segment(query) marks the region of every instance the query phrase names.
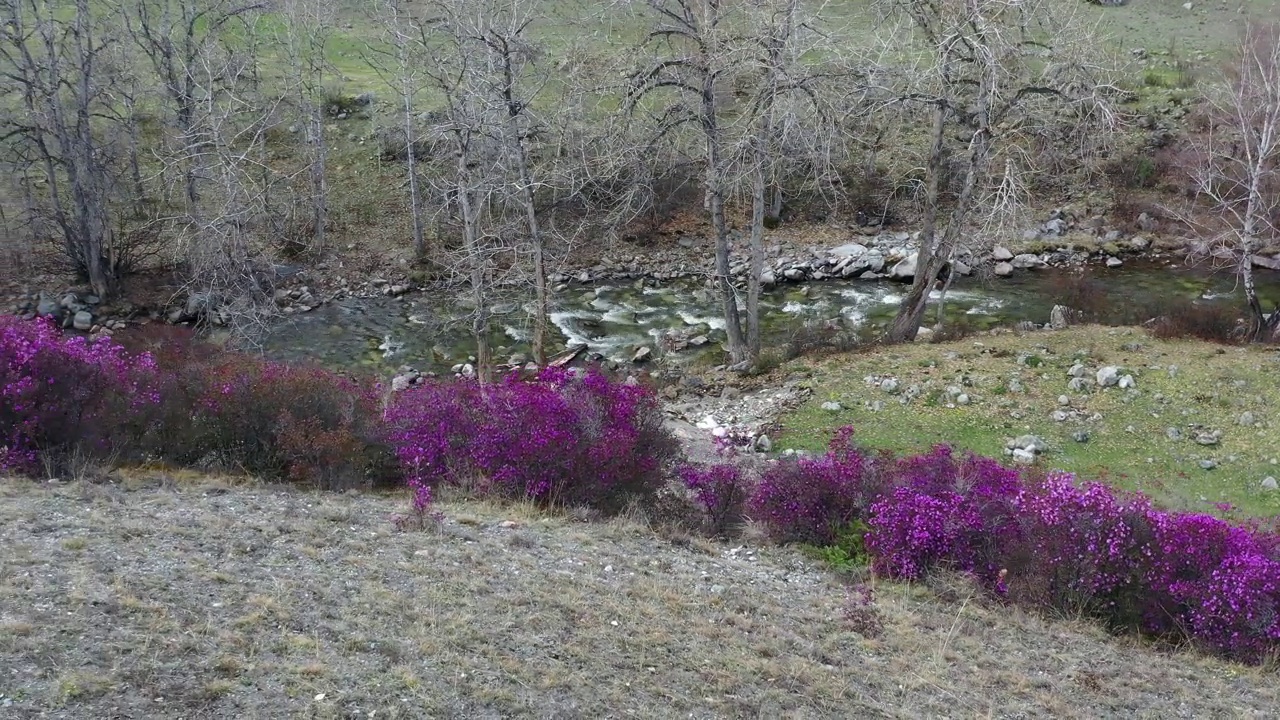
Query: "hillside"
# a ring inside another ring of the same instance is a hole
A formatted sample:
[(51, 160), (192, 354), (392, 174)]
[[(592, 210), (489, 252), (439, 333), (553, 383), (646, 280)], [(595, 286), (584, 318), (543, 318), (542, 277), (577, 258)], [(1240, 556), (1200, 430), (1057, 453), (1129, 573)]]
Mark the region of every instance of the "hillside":
[(1108, 636), (1091, 624), (1035, 618), (974, 596), (958, 581), (935, 581), (930, 587), (876, 584), (872, 611), (850, 602), (839, 580), (797, 552), (748, 542), (740, 548), (657, 535), (637, 520), (591, 523), (508, 507), (454, 502), (441, 505), (448, 519), (437, 531), (399, 533), (388, 520), (405, 502), (399, 496), (338, 495), (238, 484), (222, 478), (139, 473), (97, 482), (46, 484), (6, 479), (0, 490), (0, 715), (17, 718), (534, 717), (1266, 717), (1280, 704), (1280, 688), (1272, 674)]

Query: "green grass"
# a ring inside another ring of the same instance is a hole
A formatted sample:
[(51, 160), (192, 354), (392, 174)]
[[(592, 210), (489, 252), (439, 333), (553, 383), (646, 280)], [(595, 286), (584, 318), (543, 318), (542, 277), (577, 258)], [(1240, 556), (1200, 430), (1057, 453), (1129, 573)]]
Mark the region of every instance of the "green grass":
[[(857, 354), (794, 362), (784, 369), (808, 373), (813, 395), (807, 403), (782, 418), (783, 432), (776, 447), (821, 451), (836, 427), (852, 424), (862, 445), (905, 452), (923, 450), (938, 442), (1000, 458), (1007, 440), (1023, 434), (1039, 435), (1054, 447), (1041, 464), (1147, 493), (1167, 507), (1212, 511), (1211, 502), (1229, 502), (1248, 515), (1267, 516), (1280, 512), (1280, 492), (1260, 488), (1264, 476), (1280, 476), (1278, 426), (1280, 354), (1274, 349), (1225, 347), (1193, 341), (1158, 341), (1132, 329), (1086, 327), (1057, 332), (977, 336), (949, 344), (912, 344)], [(1101, 365), (1117, 365), (1136, 379), (1136, 393), (1115, 388), (1070, 392), (1067, 371), (1079, 358), (1091, 379)], [(892, 375), (898, 379), (899, 391), (893, 395), (867, 385), (867, 375)], [(1223, 432), (1219, 445), (1205, 447), (1193, 441), (1196, 425)], [(972, 398), (968, 406), (947, 401), (947, 386), (957, 386)], [(832, 399), (843, 405), (841, 413), (823, 411), (820, 405)], [(1237, 424), (1244, 412), (1252, 412), (1258, 424), (1248, 427)], [(904, 404), (901, 400), (910, 387), (918, 385), (919, 397)], [(1185, 439), (1169, 440), (1166, 429), (1177, 426)], [(1056, 422), (1051, 414), (1060, 409), (1071, 416)], [(1075, 432), (1088, 432), (1088, 443), (1072, 439)], [(1199, 465), (1212, 458), (1218, 467), (1207, 471)], [(1067, 395), (1070, 406), (1059, 406), (1060, 395)]]

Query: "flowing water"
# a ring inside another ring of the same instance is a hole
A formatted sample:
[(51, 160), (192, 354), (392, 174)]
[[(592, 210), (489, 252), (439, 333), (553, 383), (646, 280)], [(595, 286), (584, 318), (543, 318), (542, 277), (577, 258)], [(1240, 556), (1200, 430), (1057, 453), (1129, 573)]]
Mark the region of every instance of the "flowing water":
[[(372, 366), (385, 370), (408, 364), (422, 370), (446, 370), (475, 351), (469, 332), (470, 308), (463, 298), (441, 293), (422, 293), (395, 298), (343, 299), (280, 323), (267, 336), (264, 347), (269, 355), (286, 360), (313, 360), (332, 367)], [(661, 283), (639, 281), (571, 287), (553, 298), (551, 351), (580, 343), (610, 359), (629, 360), (639, 346), (657, 346), (659, 337), (671, 331), (707, 343), (672, 354), (683, 362), (723, 353), (724, 327), (717, 294), (704, 283), (690, 280)], [(829, 280), (778, 286), (762, 297), (762, 337), (765, 348), (785, 343), (805, 323), (835, 322), (850, 330), (888, 322), (909, 286), (893, 281)], [(1067, 270), (1038, 270), (986, 281), (960, 278), (945, 296), (947, 323), (962, 322), (979, 329), (1025, 321), (1045, 323)], [(1231, 274), (1212, 275), (1178, 266), (1154, 266), (1093, 270), (1090, 277), (1106, 288), (1106, 300), (1122, 318), (1125, 310), (1179, 297), (1202, 303), (1239, 303), (1241, 294)], [(490, 339), (497, 360), (505, 362), (511, 354), (526, 353), (531, 322), (527, 307), (509, 298), (495, 298)], [(1280, 275), (1262, 272), (1259, 289), (1269, 309), (1280, 296)], [(926, 324), (934, 324), (938, 294), (935, 290)]]

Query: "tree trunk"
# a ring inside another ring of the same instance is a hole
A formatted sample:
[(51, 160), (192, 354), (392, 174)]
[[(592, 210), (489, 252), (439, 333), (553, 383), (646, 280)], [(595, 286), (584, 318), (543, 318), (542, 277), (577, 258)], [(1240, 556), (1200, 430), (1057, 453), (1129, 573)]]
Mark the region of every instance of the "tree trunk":
[(729, 233), (724, 205), (724, 169), (722, 165), (714, 76), (708, 73), (702, 88), (702, 120), (706, 141), (707, 198), (715, 237), (715, 279), (720, 291), (727, 339), (727, 347), (732, 365), (739, 365), (747, 359), (747, 349), (744, 341), (737, 303), (736, 293), (730, 272), (730, 258)]
[(936, 255), (937, 223), (939, 196), (939, 179), (943, 162), (946, 122), (948, 111), (945, 105), (941, 102), (935, 107), (932, 131), (932, 142), (926, 170), (927, 175), (924, 219), (917, 259), (916, 272), (911, 289), (900, 305), (898, 312), (883, 339), (887, 343), (901, 343), (913, 340), (921, 324), (928, 300), (928, 290), (938, 270), (935, 260)]
[(313, 99), (311, 123), (313, 131), (314, 153), (312, 159), (311, 174), (314, 234), (314, 252), (319, 253), (323, 251), (326, 239), (327, 211), (327, 183), (326, 170), (327, 148), (324, 132), (323, 110)]
[(457, 166), (457, 198), (463, 219), (464, 251), (470, 264), (470, 280), (474, 310), (471, 329), (476, 345), (476, 374), (481, 384), (487, 384), (491, 378), (490, 368), (491, 362), (488, 340), (489, 314), (485, 269), (486, 262), (479, 244), (478, 209), (474, 206), (469, 167), (470, 156), (466, 147), (470, 140), (460, 139)]
[(758, 361), (761, 353), (761, 321), (759, 308), (764, 259), (763, 243), (764, 225), (766, 209), (766, 176), (765, 169), (766, 153), (764, 147), (767, 130), (763, 130), (756, 139), (750, 246), (750, 265), (748, 277), (747, 314), (747, 346), (748, 356), (753, 362)]

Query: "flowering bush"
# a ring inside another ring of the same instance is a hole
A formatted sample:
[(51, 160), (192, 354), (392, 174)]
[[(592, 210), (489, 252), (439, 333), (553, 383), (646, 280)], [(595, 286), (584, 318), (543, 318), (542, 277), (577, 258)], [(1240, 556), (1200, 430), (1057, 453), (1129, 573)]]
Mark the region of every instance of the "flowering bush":
[[(823, 458), (782, 463), (765, 472), (750, 503), (753, 518), (761, 522), (775, 539), (833, 546), (842, 539), (841, 529), (867, 523), (862, 541), (875, 573), (914, 581), (939, 568), (966, 572), (997, 596), (1028, 607), (1054, 609), (1095, 617), (1110, 626), (1174, 640), (1189, 639), (1204, 650), (1239, 661), (1260, 662), (1280, 652), (1280, 533), (1274, 528), (1236, 525), (1214, 516), (1157, 510), (1145, 496), (1120, 492), (1098, 483), (1078, 483), (1073, 476), (1007, 468), (993, 460), (969, 454), (957, 456), (945, 445), (912, 457), (868, 456), (853, 449), (847, 427), (834, 438), (831, 449)], [(731, 468), (715, 469), (716, 476), (733, 477)], [(700, 481), (714, 485), (713, 476)]]
[(530, 382), (513, 373), (501, 382), (485, 386), (468, 380), (429, 383), (398, 394), (385, 413), (391, 441), (409, 481), (431, 486), (446, 483), (472, 487), (479, 492), (508, 498), (527, 498), (546, 505), (589, 506), (608, 512), (618, 512), (631, 497), (650, 496), (661, 486), (667, 464), (676, 455), (677, 443), (663, 427), (661, 410), (653, 393), (642, 386), (613, 382), (596, 369), (578, 375), (566, 370), (548, 367)]
[(748, 504), (753, 519), (762, 523), (769, 535), (776, 541), (831, 545), (842, 530), (863, 516), (881, 491), (881, 479), (876, 460), (855, 448), (852, 443), (852, 427), (837, 432), (824, 456), (816, 459), (805, 458), (777, 463), (763, 473)]
[(0, 468), (33, 472), (45, 461), (55, 468), (74, 454), (94, 459), (131, 455), (136, 449), (136, 442), (145, 429), (147, 412), (160, 400), (154, 386), (156, 367), (149, 354), (130, 354), (108, 338), (90, 341), (81, 336), (66, 337), (48, 320), (25, 321), (0, 316)]
[(153, 345), (162, 352), (158, 360), (151, 352), (130, 352), (110, 337), (91, 341), (81, 336), (66, 337), (51, 322), (0, 318), (0, 468), (34, 472), (40, 464), (64, 462), (73, 452), (94, 460), (140, 460), (147, 457), (183, 465), (214, 464), (278, 479), (314, 481), (332, 485), (368, 481), (371, 469), (384, 471), (389, 451), (380, 444), (380, 409), (376, 386), (355, 382), (321, 369), (292, 367), (196, 346), (188, 338), (162, 337)]
[(885, 464), (886, 485), (895, 489), (872, 504), (866, 542), (875, 559), (873, 567), (883, 574), (912, 579), (920, 578), (929, 566), (940, 564), (991, 579), (999, 574), (1002, 550), (1019, 537), (1013, 500), (1020, 487), (1020, 474), (990, 459), (967, 454), (958, 460), (947, 445), (937, 445), (931, 452)]
[(744, 506), (750, 495), (750, 485), (742, 469), (736, 464), (722, 462), (703, 467), (687, 465), (680, 468), (678, 474), (686, 488), (692, 491), (698, 503), (705, 510), (707, 530), (711, 535), (728, 536), (734, 533), (742, 523)]

